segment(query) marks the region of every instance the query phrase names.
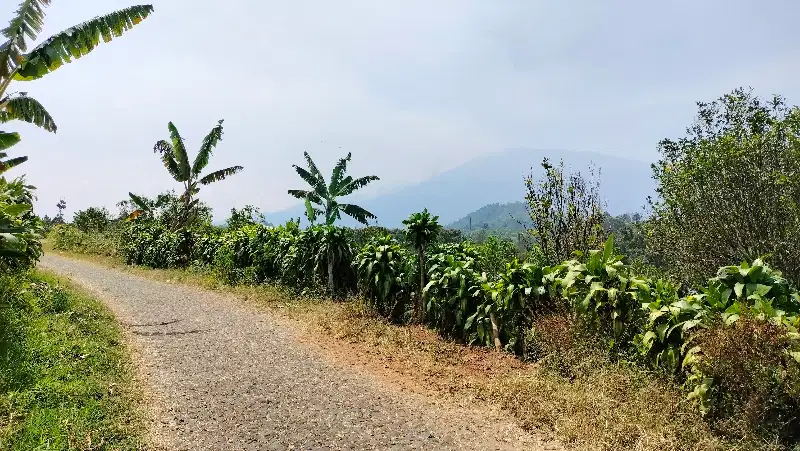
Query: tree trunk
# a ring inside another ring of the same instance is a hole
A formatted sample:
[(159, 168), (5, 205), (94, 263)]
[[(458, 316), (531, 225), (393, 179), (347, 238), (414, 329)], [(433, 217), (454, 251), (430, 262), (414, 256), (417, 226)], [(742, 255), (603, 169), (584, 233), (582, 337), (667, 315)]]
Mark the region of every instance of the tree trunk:
[(334, 269), (333, 252), (331, 248), (328, 251), (328, 287), (331, 298), (334, 296)]
[(490, 318), (492, 329), (492, 334), (494, 342), (495, 350), (499, 353), (502, 349), (502, 345), (499, 334), (499, 329), (496, 318), (495, 314), (490, 312)]
[(425, 302), (424, 298), (425, 276), (426, 269), (425, 265), (424, 246), (419, 249), (420, 277), (420, 284), (416, 310), (415, 314), (416, 322), (423, 323), (425, 318)]

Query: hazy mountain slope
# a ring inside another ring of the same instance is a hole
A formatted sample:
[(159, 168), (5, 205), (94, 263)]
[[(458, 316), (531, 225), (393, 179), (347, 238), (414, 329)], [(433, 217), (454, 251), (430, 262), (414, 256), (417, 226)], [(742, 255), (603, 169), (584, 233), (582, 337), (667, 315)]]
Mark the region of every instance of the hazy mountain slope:
[[(497, 153), (489, 154), (472, 160), (456, 168), (433, 177), (421, 183), (405, 187), (359, 203), (364, 207), (376, 214), (380, 225), (395, 227), (412, 212), (419, 211), (426, 207), (433, 213), (439, 215), (441, 223), (448, 224), (488, 204), (523, 201), (525, 195), (524, 178), (533, 169), (537, 175), (541, 175), (540, 161), (546, 156), (554, 160), (562, 158), (568, 167), (586, 172), (592, 162), (601, 169), (601, 193), (606, 200), (609, 213), (616, 214), (640, 211), (648, 196), (654, 193), (654, 185), (649, 164), (640, 161), (628, 160), (602, 154), (585, 152), (515, 149)], [(265, 215), (267, 220), (273, 223), (280, 223), (290, 218), (302, 216), (304, 208), (300, 204), (297, 207)], [(355, 221), (345, 220), (342, 225), (353, 225)]]
[(523, 224), (530, 226), (531, 222), (524, 202), (513, 202), (509, 203), (495, 203), (486, 205), (447, 225), (447, 227), (467, 231), (480, 229), (501, 230), (520, 230), (524, 228)]

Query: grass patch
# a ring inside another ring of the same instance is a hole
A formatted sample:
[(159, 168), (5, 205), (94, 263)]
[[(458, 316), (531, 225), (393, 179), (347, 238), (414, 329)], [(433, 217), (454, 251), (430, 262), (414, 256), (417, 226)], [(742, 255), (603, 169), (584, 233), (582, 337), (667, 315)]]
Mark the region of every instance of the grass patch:
[(114, 318), (100, 303), (85, 292), (46, 272), (36, 271), (25, 277), (0, 276), (0, 322), (2, 342), (0, 346), (0, 450), (15, 450), (119, 449), (126, 450), (146, 449), (143, 440), (143, 423), (137, 407), (140, 396), (133, 384), (133, 366)]
[(329, 300), (296, 297), (274, 286), (228, 286), (216, 279), (212, 272), (199, 268), (185, 270), (132, 267), (112, 258), (57, 251), (63, 255), (91, 261), (156, 280), (202, 287), (233, 295), (243, 300), (280, 313), (308, 332), (307, 336), (335, 359), (367, 368), (378, 375), (407, 388), (439, 394), (445, 393), (466, 405), (499, 406), (514, 417), (523, 428), (548, 435), (573, 449), (590, 450), (685, 450), (690, 451), (731, 450), (781, 450), (779, 446), (761, 442), (732, 440), (718, 435), (687, 401), (685, 394), (675, 383), (634, 366), (609, 361), (602, 353), (582, 352), (554, 362), (545, 358), (537, 364), (524, 363), (510, 355), (494, 352), (484, 348), (468, 347), (439, 337), (435, 332), (422, 327), (391, 324), (358, 301), (334, 302)]

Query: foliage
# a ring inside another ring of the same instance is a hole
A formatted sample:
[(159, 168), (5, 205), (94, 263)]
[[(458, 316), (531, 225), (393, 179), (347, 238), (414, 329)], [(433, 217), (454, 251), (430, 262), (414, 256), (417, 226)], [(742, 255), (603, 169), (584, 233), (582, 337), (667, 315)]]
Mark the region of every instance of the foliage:
[(84, 232), (70, 224), (57, 224), (52, 227), (47, 236), (49, 241), (54, 249), (93, 255), (98, 255), (114, 257), (120, 255), (121, 248), (120, 237), (120, 231), (114, 227), (102, 232), (93, 232), (95, 231)]
[(8, 158), (7, 150), (18, 143), (21, 139), (19, 133), (0, 132), (0, 175), (17, 166), (27, 161), (28, 157), (25, 156), (12, 158)]
[(645, 222), (640, 214), (625, 214), (617, 216), (612, 216), (606, 213), (604, 219), (604, 226), (605, 233), (614, 235), (614, 240), (617, 251), (624, 256), (627, 263), (639, 262), (642, 263), (651, 263), (651, 256), (647, 253), (646, 246), (646, 231)]
[(562, 296), (569, 301), (584, 326), (610, 339), (609, 346), (623, 352), (627, 350), (644, 319), (641, 306), (643, 301), (649, 299), (650, 293), (649, 281), (634, 276), (622, 261), (622, 257), (614, 254), (614, 238), (612, 234), (606, 242), (603, 250), (590, 250), (584, 263), (576, 258), (563, 263), (565, 274), (559, 281)]
[(56, 217), (53, 222), (55, 224), (59, 224), (57, 223), (64, 224), (65, 222), (63, 217), (63, 213), (67, 206), (67, 205), (64, 199), (60, 199), (56, 206), (58, 210), (58, 213)]
[(496, 280), (506, 269), (507, 263), (515, 260), (518, 256), (518, 251), (515, 243), (507, 239), (490, 236), (483, 242), (477, 245), (481, 266), (490, 280)]
[(103, 207), (99, 208), (95, 207), (90, 207), (85, 210), (81, 210), (76, 212), (73, 218), (73, 225), (79, 230), (85, 233), (90, 231), (101, 232), (105, 230), (109, 227), (111, 220), (110, 213)]
[(174, 232), (161, 224), (147, 223), (142, 222), (133, 224), (124, 230), (122, 236), (122, 253), (127, 264), (148, 266), (155, 268), (181, 267), (190, 264), (192, 257), (192, 251), (195, 235), (191, 230), (183, 229)]
[(258, 208), (251, 205), (247, 205), (239, 210), (235, 208), (231, 208), (231, 215), (226, 222), (227, 228), (232, 229), (237, 229), (246, 225), (263, 224), (266, 222), (263, 214), (261, 214)]
[(773, 441), (776, 436), (781, 442), (800, 443), (800, 361), (792, 357), (791, 352), (800, 352), (800, 342), (790, 337), (784, 328), (748, 315), (730, 325), (718, 320), (708, 329), (700, 333), (697, 341), (698, 347), (702, 349), (702, 357), (697, 359), (696, 371), (714, 382), (709, 395), (711, 399), (708, 415), (715, 427), (727, 436), (744, 439), (754, 436)]
[(361, 251), (354, 260), (358, 276), (359, 284), (368, 302), (380, 314), (396, 320), (403, 315), (410, 302), (413, 289), (412, 277), (415, 271), (413, 259), (407, 250), (400, 245), (391, 235), (374, 237)]
[(686, 283), (697, 283), (717, 268), (730, 263), (769, 255), (772, 263), (796, 283), (800, 281), (800, 181), (797, 176), (800, 171), (800, 109), (788, 106), (780, 96), (763, 101), (741, 88), (710, 103), (698, 102), (698, 116), (684, 137), (675, 140), (665, 139), (658, 145), (662, 157), (653, 167), (653, 174), (658, 183), (658, 198), (652, 201), (653, 217), (648, 226), (648, 246), (676, 276)]
[(33, 214), (32, 207), (34, 187), (25, 184), (24, 179), (20, 178), (10, 181), (0, 177), (0, 273), (25, 269), (33, 266), (38, 260), (42, 253), (41, 243), (39, 239), (43, 229), (41, 220)]
[(288, 190), (288, 194), (305, 201), (309, 222), (313, 223), (319, 215), (324, 215), (326, 225), (333, 225), (341, 216), (342, 212), (365, 225), (372, 219), (377, 219), (372, 213), (354, 204), (339, 203), (338, 199), (348, 195), (364, 187), (373, 181), (380, 180), (377, 176), (372, 175), (354, 179), (352, 176), (346, 175), (347, 165), (351, 159), (350, 153), (344, 158), (339, 160), (332, 173), (330, 181), (328, 184), (308, 153), (304, 152), (307, 165), (307, 169), (294, 165), (295, 170), (305, 182), (309, 184), (311, 190)]
[(507, 343), (507, 347), (523, 357), (526, 353), (525, 338), (533, 323), (534, 316), (548, 311), (552, 311), (560, 298), (557, 288), (559, 280), (560, 268), (545, 267), (529, 263), (520, 263), (518, 259), (514, 259), (494, 278), (488, 280), (485, 275), (481, 288), (485, 299), (484, 303), (468, 321), (466, 327), (476, 324), (477, 337), (480, 342), (488, 345), (490, 341), (489, 329), (492, 313), (496, 314), (496, 323), (501, 341)]
[(542, 180), (535, 180), (532, 173), (525, 179), (527, 208), (533, 227), (529, 231), (533, 236), (545, 262), (550, 265), (556, 265), (570, 257), (575, 250), (585, 253), (601, 244), (603, 208), (599, 195), (599, 183), (596, 179), (594, 169), (590, 173), (591, 178), (587, 180), (579, 172), (565, 174), (563, 161), (557, 166), (553, 166), (546, 157), (541, 164), (546, 173)]
[(132, 364), (124, 349), (122, 335), (112, 315), (96, 301), (67, 289), (54, 279), (35, 273), (14, 276), (0, 275), (0, 364), (0, 414), (5, 420), (0, 426), (0, 449), (24, 451), (38, 449), (68, 449), (138, 449), (142, 447), (143, 429), (130, 388)]
[(414, 318), (419, 321), (424, 320), (425, 302), (424, 298), (426, 281), (425, 280), (426, 256), (426, 251), (429, 246), (436, 242), (440, 233), (443, 228), (438, 221), (438, 216), (431, 215), (426, 208), (421, 212), (412, 214), (402, 223), (405, 227), (405, 236), (407, 241), (411, 243), (417, 253), (418, 258), (419, 276), (419, 285), (418, 298), (414, 310)]
[(213, 260), (215, 269), (225, 282), (232, 284), (241, 283), (256, 283), (261, 282), (255, 273), (255, 261), (254, 256), (257, 251), (254, 247), (258, 245), (257, 238), (264, 226), (255, 224), (246, 224), (234, 229), (229, 229), (219, 235), (213, 256)]
[[(198, 208), (199, 200), (193, 198), (200, 190), (199, 185), (206, 185), (222, 180), (243, 170), (242, 166), (234, 166), (212, 172), (205, 175), (201, 174), (208, 164), (212, 151), (222, 139), (223, 131), (223, 122), (221, 119), (203, 140), (194, 161), (190, 164), (188, 154), (183, 139), (172, 122), (167, 123), (171, 141), (161, 140), (154, 145), (154, 152), (159, 153), (165, 167), (174, 180), (183, 184), (183, 191), (180, 197), (180, 209), (170, 226), (174, 230), (189, 226), (195, 223), (199, 214)], [(138, 208), (131, 213), (131, 219), (144, 213), (148, 213), (149, 204), (131, 192), (130, 199)]]
[[(120, 36), (147, 17), (153, 12), (153, 7), (149, 5), (134, 6), (86, 21), (54, 35), (29, 51), (28, 40), (34, 40), (41, 31), (45, 14), (44, 10), (50, 4), (50, 0), (23, 0), (8, 25), (0, 31), (6, 41), (0, 45), (0, 123), (6, 123), (13, 120), (21, 120), (35, 125), (51, 132), (56, 132), (57, 128), (54, 120), (43, 106), (25, 92), (7, 93), (12, 81), (26, 81), (38, 79), (62, 66), (91, 52), (101, 41), (108, 42)], [(9, 148), (8, 141), (14, 134), (0, 131), (0, 152)], [(19, 157), (3, 163), (0, 172), (14, 165), (24, 162), (27, 157)], [(18, 134), (15, 141), (19, 141)]]
[[(433, 253), (428, 263), (428, 271), (429, 281), (424, 288), (426, 298), (427, 322), (437, 329), (440, 333), (463, 340), (470, 338), (470, 328), (466, 327), (468, 318), (472, 317), (482, 303), (482, 296), (480, 291), (481, 275), (476, 268), (477, 251), (468, 243), (464, 243), (450, 247), (454, 252), (443, 252), (446, 248), (438, 248), (439, 252)], [(477, 328), (483, 327), (483, 323), (476, 323)]]
[(185, 202), (172, 190), (160, 194), (153, 199), (129, 193), (130, 200), (125, 200), (118, 203), (120, 210), (120, 217), (134, 219), (138, 222), (153, 221), (175, 231), (181, 224), (186, 227), (209, 227), (212, 220), (212, 212), (210, 207), (200, 200), (194, 203), (190, 217), (186, 216), (184, 212)]

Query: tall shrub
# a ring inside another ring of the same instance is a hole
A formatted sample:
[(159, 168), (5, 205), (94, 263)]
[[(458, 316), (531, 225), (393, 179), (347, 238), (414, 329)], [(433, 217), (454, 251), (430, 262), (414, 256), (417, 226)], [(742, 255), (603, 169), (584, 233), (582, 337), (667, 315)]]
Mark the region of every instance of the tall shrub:
[(578, 172), (566, 173), (562, 160), (556, 167), (546, 157), (541, 164), (545, 171), (544, 177), (538, 180), (532, 174), (525, 179), (527, 209), (533, 225), (530, 231), (543, 260), (549, 265), (556, 265), (571, 258), (573, 251), (587, 252), (602, 245), (603, 205), (599, 195), (599, 182), (593, 169), (588, 179)]
[(794, 282), (800, 282), (800, 176), (800, 108), (786, 104), (785, 100), (778, 96), (763, 100), (742, 89), (738, 89), (710, 103), (699, 102), (697, 119), (679, 139), (665, 139), (658, 145), (662, 157), (653, 167), (653, 175), (658, 183), (657, 198), (652, 201), (653, 215), (648, 232), (648, 248), (680, 279), (687, 282), (698, 282), (721, 266), (768, 255), (772, 263)]
[(403, 223), (406, 228), (405, 232), (407, 240), (412, 243), (417, 252), (418, 257), (419, 277), (419, 289), (417, 302), (414, 311), (414, 319), (420, 322), (424, 320), (425, 312), (424, 298), (425, 294), (425, 272), (426, 265), (425, 260), (427, 248), (436, 241), (442, 230), (442, 226), (438, 222), (438, 216), (431, 215), (426, 208), (421, 212), (411, 214)]

